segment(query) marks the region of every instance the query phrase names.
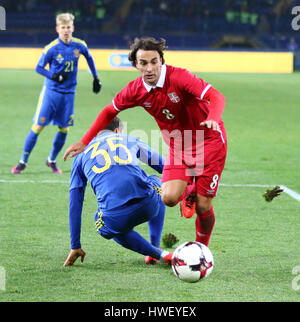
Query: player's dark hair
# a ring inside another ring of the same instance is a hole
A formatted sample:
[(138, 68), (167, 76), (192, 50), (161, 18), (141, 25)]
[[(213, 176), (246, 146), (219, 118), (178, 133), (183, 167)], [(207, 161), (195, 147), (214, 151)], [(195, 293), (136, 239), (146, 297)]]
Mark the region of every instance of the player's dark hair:
[(123, 125), (121, 121), (118, 117), (115, 117), (112, 122), (108, 125), (106, 125), (108, 126), (104, 129), (107, 130), (113, 131), (118, 128), (122, 129)]
[(163, 64), (165, 63), (163, 52), (167, 47), (166, 44), (166, 40), (162, 38), (159, 39), (161, 40), (157, 40), (152, 37), (143, 37), (141, 38), (135, 38), (133, 43), (130, 47), (131, 50), (128, 56), (129, 61), (131, 61), (132, 66), (136, 67), (136, 54), (139, 49), (141, 49), (147, 51), (157, 51), (159, 54)]

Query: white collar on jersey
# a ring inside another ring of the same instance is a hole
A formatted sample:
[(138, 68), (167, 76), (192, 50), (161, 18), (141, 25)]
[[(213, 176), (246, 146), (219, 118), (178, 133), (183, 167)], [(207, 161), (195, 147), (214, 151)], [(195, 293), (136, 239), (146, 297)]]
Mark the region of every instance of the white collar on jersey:
[(161, 68), (161, 73), (158, 81), (156, 85), (155, 86), (151, 86), (147, 84), (144, 80), (145, 79), (141, 79), (143, 80), (143, 83), (147, 91), (150, 92), (150, 90), (155, 88), (158, 87), (162, 88), (164, 84), (165, 80), (166, 72), (166, 66), (164, 63)]

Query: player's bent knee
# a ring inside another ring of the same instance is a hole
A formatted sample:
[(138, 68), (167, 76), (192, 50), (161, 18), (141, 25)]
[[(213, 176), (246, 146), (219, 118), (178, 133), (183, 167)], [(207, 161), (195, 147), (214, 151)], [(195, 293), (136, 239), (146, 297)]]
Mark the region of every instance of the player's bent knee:
[(174, 194), (166, 193), (162, 193), (162, 200), (165, 205), (169, 207), (174, 207), (178, 202), (178, 196)]
[(179, 199), (185, 191), (187, 184), (188, 183), (182, 180), (172, 180), (162, 184), (162, 200), (165, 205), (169, 207), (173, 207), (177, 205)]
[(37, 124), (33, 124), (32, 126), (32, 130), (37, 134), (39, 134), (43, 129), (45, 127)]

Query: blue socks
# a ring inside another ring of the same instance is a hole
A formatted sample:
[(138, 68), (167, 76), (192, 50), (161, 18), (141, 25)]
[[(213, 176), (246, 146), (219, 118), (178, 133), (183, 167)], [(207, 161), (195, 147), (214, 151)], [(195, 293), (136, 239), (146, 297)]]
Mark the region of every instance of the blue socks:
[(23, 150), (22, 158), (21, 161), (26, 164), (28, 161), (29, 156), (35, 145), (36, 144), (39, 133), (32, 127), (26, 138)]
[(154, 258), (159, 259), (160, 259), (161, 255), (163, 251), (156, 247), (150, 244), (150, 243), (134, 230), (130, 230), (127, 234), (118, 235), (115, 237), (113, 239), (122, 246), (135, 252), (137, 252), (143, 255), (149, 255)]
[[(26, 138), (23, 150), (21, 161), (26, 164), (28, 161), (30, 155), (37, 141), (38, 137), (40, 133), (39, 131), (36, 131), (34, 127), (32, 127)], [(53, 141), (52, 149), (49, 156), (49, 160), (54, 161), (55, 161), (58, 154), (61, 150), (65, 143), (68, 132), (68, 130), (62, 130), (60, 127), (59, 130), (56, 135)]]
[(65, 143), (68, 132), (69, 131), (67, 131), (60, 129), (59, 130), (56, 135), (53, 142), (52, 149), (49, 156), (49, 160), (51, 161), (55, 161), (58, 154), (61, 150)]
[(157, 216), (153, 217), (148, 223), (151, 244), (138, 233), (136, 231), (132, 230), (125, 234), (115, 236), (113, 239), (122, 246), (126, 248), (139, 253), (143, 255), (149, 255), (153, 258), (160, 259), (163, 252), (160, 248), (160, 244), (164, 221), (165, 213), (165, 207), (160, 207), (160, 210)]
[(160, 207), (160, 210), (157, 216), (153, 217), (149, 222), (148, 220), (148, 226), (151, 244), (159, 248), (160, 246), (161, 237), (163, 229), (165, 213), (165, 205), (164, 207)]

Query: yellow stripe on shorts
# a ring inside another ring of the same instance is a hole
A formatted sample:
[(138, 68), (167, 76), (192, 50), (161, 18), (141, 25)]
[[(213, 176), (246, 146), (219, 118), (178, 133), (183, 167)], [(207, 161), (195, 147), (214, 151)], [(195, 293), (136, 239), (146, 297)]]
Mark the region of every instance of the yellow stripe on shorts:
[(44, 96), (45, 94), (46, 86), (43, 86), (43, 87), (40, 94), (37, 107), (36, 111), (35, 116), (34, 124), (37, 125), (37, 124), (39, 117), (40, 110), (43, 102)]
[(102, 211), (99, 211), (98, 214), (98, 218), (95, 222), (94, 227), (97, 232), (101, 229), (102, 226), (105, 227), (107, 226), (105, 225), (103, 220), (102, 219), (102, 215), (103, 215)]
[(153, 189), (155, 190), (158, 195), (161, 195), (162, 189), (161, 191), (161, 187), (160, 187), (153, 185)]

